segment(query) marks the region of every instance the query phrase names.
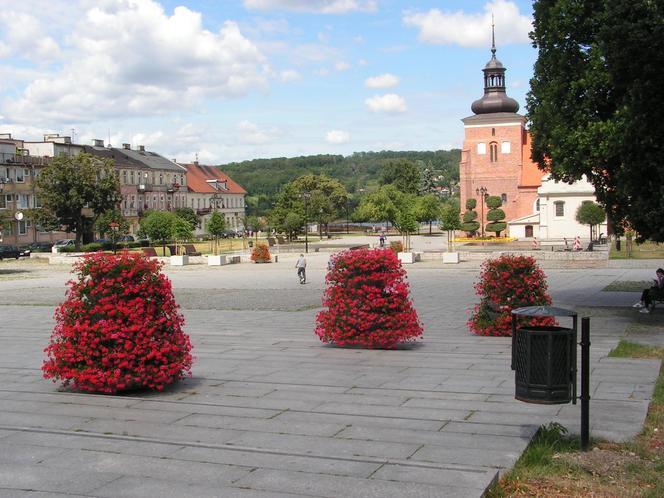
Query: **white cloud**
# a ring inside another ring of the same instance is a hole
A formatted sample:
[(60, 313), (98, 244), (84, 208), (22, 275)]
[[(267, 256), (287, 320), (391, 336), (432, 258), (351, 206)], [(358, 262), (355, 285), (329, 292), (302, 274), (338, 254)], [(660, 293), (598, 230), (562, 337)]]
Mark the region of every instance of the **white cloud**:
[(329, 75), (329, 71), (330, 72), (327, 68), (322, 67), (315, 70), (314, 73), (315, 74), (319, 76), (324, 76), (322, 77)]
[(365, 103), (371, 112), (384, 112), (393, 114), (407, 112), (407, 106), (404, 98), (396, 94), (386, 94), (384, 95), (375, 95), (374, 97), (366, 99)]
[(247, 120), (244, 120), (237, 124), (238, 138), (242, 144), (258, 145), (263, 144), (273, 141), (277, 134), (277, 130), (273, 128), (271, 129), (262, 129), (257, 125)]
[(335, 69), (338, 71), (344, 71), (349, 69), (350, 68), (350, 64), (349, 63), (344, 61), (340, 61), (335, 64)]
[(387, 73), (385, 74), (365, 79), (365, 86), (369, 88), (389, 88), (394, 87), (398, 85), (400, 80), (397, 76)]
[(301, 76), (297, 71), (293, 70), (284, 70), (279, 73), (279, 77), (282, 82), (288, 82), (295, 81), (301, 79)]
[(403, 20), (407, 26), (419, 28), (419, 40), (428, 43), (446, 45), (454, 44), (465, 47), (488, 47), (491, 43), (491, 31), (492, 13), (495, 19), (496, 40), (498, 45), (529, 42), (528, 34), (532, 27), (532, 19), (520, 13), (518, 7), (514, 2), (506, 0), (494, 0), (484, 5), (484, 13), (468, 14), (462, 11), (450, 12), (442, 12), (436, 8), (424, 13), (405, 13)]
[(344, 144), (350, 142), (350, 135), (348, 132), (340, 130), (332, 130), (327, 132), (325, 138), (328, 143), (335, 144)]
[(243, 0), (244, 8), (260, 10), (275, 10), (279, 9), (305, 12), (329, 14), (341, 14), (358, 11), (363, 12), (373, 12), (377, 10), (377, 0)]
[(266, 59), (256, 46), (241, 34), (238, 24), (225, 22), (216, 33), (204, 29), (201, 14), (179, 6), (168, 16), (155, 0), (133, 0), (129, 2), (91, 2), (92, 6), (78, 23), (69, 37), (69, 55), (63, 66), (53, 72), (44, 74), (27, 86), (22, 97), (5, 102), (3, 110), (11, 120), (26, 122), (86, 122), (102, 118), (154, 115), (177, 109), (190, 109), (204, 97), (219, 98), (233, 98), (267, 86)]
[(40, 21), (33, 16), (26, 13), (7, 11), (0, 11), (0, 32), (2, 36), (0, 40), (0, 58), (13, 57), (25, 58), (41, 64), (56, 59), (60, 56), (60, 47), (51, 36), (45, 35), (45, 30)]

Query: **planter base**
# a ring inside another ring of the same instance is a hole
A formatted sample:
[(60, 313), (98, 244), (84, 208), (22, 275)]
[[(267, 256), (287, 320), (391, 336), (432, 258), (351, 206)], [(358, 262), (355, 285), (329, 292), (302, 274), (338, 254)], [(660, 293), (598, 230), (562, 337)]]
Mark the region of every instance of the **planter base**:
[(189, 263), (188, 259), (190, 258), (186, 255), (178, 255), (176, 256), (171, 256), (170, 259), (170, 264), (173, 266), (183, 266), (188, 264)]
[(208, 261), (208, 265), (211, 266), (216, 266), (225, 265), (226, 263), (226, 256), (220, 255), (209, 255), (207, 259)]
[(449, 252), (447, 253), (443, 253), (443, 263), (458, 264), (460, 261), (458, 252)]
[(406, 264), (410, 264), (415, 262), (416, 261), (416, 257), (415, 253), (411, 252), (399, 252), (397, 255), (399, 260), (403, 263)]

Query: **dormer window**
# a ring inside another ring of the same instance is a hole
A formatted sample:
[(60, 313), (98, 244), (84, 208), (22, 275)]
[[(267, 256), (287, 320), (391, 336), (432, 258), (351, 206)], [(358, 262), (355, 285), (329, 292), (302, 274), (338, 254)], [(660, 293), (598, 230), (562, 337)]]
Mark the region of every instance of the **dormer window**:
[(226, 191), (228, 190), (227, 181), (225, 180), (220, 180), (216, 179), (214, 180), (206, 180), (206, 183), (216, 190), (219, 191), (223, 190)]

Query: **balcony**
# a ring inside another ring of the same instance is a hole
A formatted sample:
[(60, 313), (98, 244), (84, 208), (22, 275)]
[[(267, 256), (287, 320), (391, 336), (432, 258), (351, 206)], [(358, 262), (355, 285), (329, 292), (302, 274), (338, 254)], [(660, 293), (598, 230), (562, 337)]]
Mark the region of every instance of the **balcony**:
[(196, 214), (200, 216), (209, 214), (211, 212), (211, 208), (207, 207), (209, 208), (200, 208), (196, 210)]
[(53, 158), (47, 157), (26, 156), (13, 154), (4, 153), (0, 153), (0, 163), (9, 164), (13, 164), (35, 166), (44, 166), (48, 164)]

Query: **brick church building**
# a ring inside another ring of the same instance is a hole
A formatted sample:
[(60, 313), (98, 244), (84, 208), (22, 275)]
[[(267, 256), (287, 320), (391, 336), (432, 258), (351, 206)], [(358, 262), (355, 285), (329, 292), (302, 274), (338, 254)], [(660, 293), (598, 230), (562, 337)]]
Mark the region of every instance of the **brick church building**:
[(526, 127), (526, 118), (517, 113), (520, 105), (506, 94), (505, 66), (496, 58), (495, 39), (491, 49), (492, 57), (484, 68), (484, 94), (480, 99), (473, 102), (471, 108), (474, 114), (463, 119), (465, 133), (460, 164), (460, 209), (464, 213), (466, 200), (471, 197), (477, 199), (478, 220), (483, 227), (488, 221), (479, 219), (483, 213), (485, 218), (488, 210), (482, 201), (482, 196), (500, 196), (504, 204), (501, 208), (506, 213), (505, 222), (535, 213), (541, 179), (543, 174), (530, 159), (530, 135)]

